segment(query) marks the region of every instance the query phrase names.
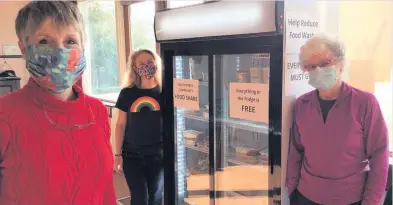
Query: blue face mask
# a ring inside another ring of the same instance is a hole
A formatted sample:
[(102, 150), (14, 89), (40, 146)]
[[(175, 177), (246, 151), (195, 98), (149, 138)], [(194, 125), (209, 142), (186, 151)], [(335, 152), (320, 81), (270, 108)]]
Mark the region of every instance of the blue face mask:
[(333, 88), (337, 81), (339, 77), (339, 75), (336, 68), (334, 66), (332, 67), (326, 67), (324, 68), (318, 67), (311, 71), (309, 71), (309, 79), (308, 84), (319, 90), (329, 90)]
[(57, 93), (62, 93), (67, 89), (73, 86), (80, 78), (86, 66), (86, 62), (85, 57), (83, 50), (77, 49), (55, 48), (49, 47), (45, 45), (32, 45), (27, 47), (26, 62), (27, 60), (27, 69), (34, 80), (38, 84), (42, 87)]

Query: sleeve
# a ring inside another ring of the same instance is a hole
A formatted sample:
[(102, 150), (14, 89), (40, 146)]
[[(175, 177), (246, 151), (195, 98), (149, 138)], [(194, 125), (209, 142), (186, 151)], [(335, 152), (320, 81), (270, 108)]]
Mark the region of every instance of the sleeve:
[(103, 204), (106, 205), (115, 205), (117, 204), (116, 193), (115, 195), (114, 181), (112, 176), (108, 181), (108, 183), (104, 194), (103, 195)]
[[(114, 185), (114, 181), (113, 177), (109, 177), (107, 185), (105, 191), (103, 195), (103, 204), (108, 205), (116, 205), (117, 203)], [(106, 143), (111, 147), (112, 146), (111, 141), (111, 132), (110, 123), (108, 115), (108, 111), (104, 105), (102, 105), (103, 107), (104, 108), (102, 113), (104, 114), (103, 120)], [(110, 156), (112, 160), (112, 165), (114, 161), (113, 157), (113, 154), (111, 151), (111, 156)]]
[(363, 200), (362, 205), (376, 205), (380, 203), (384, 194), (386, 187), (388, 174), (389, 158), (388, 138), (388, 134), (387, 127), (385, 122), (378, 102), (376, 98), (372, 95), (367, 107), (365, 116), (364, 121), (364, 130), (365, 144), (367, 157), (369, 161), (370, 169), (366, 183), (364, 191)]
[(297, 187), (300, 177), (300, 171), (302, 164), (304, 153), (304, 148), (302, 144), (300, 139), (300, 135), (296, 121), (296, 109), (295, 107), (294, 118), (292, 128), (290, 132), (289, 141), (289, 146), (287, 163), (286, 184), (289, 197)]
[(104, 114), (103, 121), (105, 133), (106, 136), (105, 136), (108, 141), (109, 139), (108, 143), (112, 143), (110, 142), (111, 138), (111, 131), (110, 120), (108, 110), (106, 106), (105, 105), (101, 105), (103, 106), (103, 112)]
[[(11, 135), (11, 130), (9, 121), (7, 116), (4, 115), (6, 114), (0, 113), (0, 167), (2, 167), (2, 162), (4, 158), (5, 154), (9, 144)], [(1, 176), (0, 178), (1, 180)]]
[(128, 101), (129, 97), (128, 95), (127, 97), (127, 91), (126, 89), (122, 89), (117, 100), (115, 107), (119, 109), (124, 112), (127, 112), (129, 109), (129, 102), (128, 104), (129, 100)]
[[(10, 142), (11, 134), (11, 128), (9, 122), (4, 114), (0, 112), (0, 168), (4, 166), (3, 162)], [(0, 185), (1, 183), (1, 176), (0, 178)], [(1, 194), (1, 188), (0, 190), (0, 196)]]

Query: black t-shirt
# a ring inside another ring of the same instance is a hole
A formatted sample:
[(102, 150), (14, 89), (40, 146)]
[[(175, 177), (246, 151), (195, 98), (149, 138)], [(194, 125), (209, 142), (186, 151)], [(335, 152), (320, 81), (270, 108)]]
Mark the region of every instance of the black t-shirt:
[(141, 89), (135, 86), (122, 89), (115, 107), (127, 113), (127, 124), (125, 130), (123, 148), (124, 151), (143, 153), (154, 153), (162, 149), (162, 121), (161, 110), (162, 100), (159, 85), (151, 89)]

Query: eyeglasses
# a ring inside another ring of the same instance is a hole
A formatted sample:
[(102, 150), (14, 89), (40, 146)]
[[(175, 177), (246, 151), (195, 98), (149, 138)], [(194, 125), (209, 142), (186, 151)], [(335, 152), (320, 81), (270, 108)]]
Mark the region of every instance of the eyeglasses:
[(302, 66), (302, 69), (306, 71), (310, 71), (313, 70), (318, 67), (325, 67), (329, 66), (333, 62), (337, 60), (337, 58), (335, 58), (331, 60), (324, 60), (317, 64), (313, 64), (305, 65)]
[(68, 129), (73, 128), (82, 129), (82, 128), (90, 126), (96, 124), (95, 117), (89, 104), (87, 104), (88, 107), (91, 115), (92, 117), (92, 121), (90, 123), (84, 124), (75, 124), (71, 125), (65, 124), (58, 124), (54, 123), (48, 115), (46, 110), (43, 108), (45, 115), (48, 120), (53, 128), (62, 129)]

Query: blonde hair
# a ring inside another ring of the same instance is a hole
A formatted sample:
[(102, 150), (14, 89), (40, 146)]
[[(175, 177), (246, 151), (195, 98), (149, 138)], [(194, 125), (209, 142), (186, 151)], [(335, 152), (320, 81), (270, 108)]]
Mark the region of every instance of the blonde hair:
[(146, 49), (142, 49), (132, 53), (129, 57), (127, 65), (127, 70), (123, 78), (123, 87), (127, 87), (140, 86), (141, 82), (141, 77), (137, 74), (133, 68), (136, 64), (136, 60), (139, 55), (144, 53), (149, 54), (153, 57), (157, 70), (154, 78), (161, 89), (162, 89), (162, 64), (160, 56), (153, 52), (153, 51)]

